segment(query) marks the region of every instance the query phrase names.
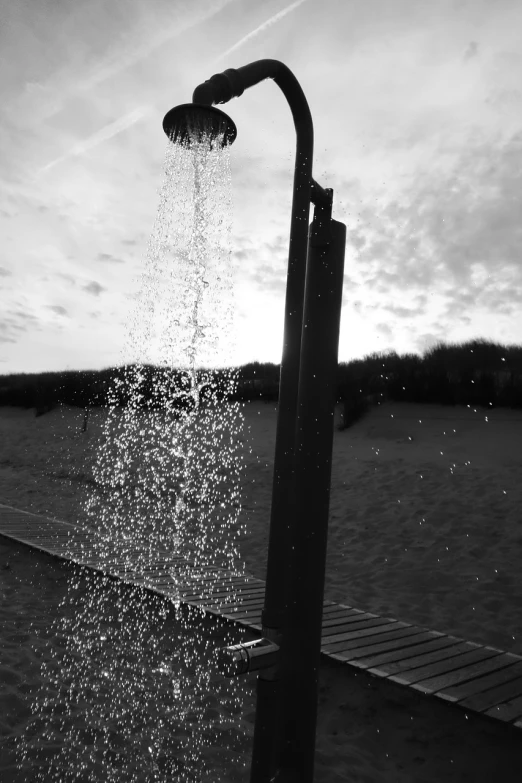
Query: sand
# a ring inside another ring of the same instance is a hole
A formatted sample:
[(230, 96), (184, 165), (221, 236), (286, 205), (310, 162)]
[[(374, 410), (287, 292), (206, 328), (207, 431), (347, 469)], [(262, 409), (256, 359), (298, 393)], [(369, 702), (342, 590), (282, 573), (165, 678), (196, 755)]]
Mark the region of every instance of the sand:
[[(335, 432), (325, 598), (522, 654), (522, 570), (518, 567), (522, 550), (522, 491), (519, 480), (522, 457), (522, 415), (514, 411), (385, 403), (348, 430)], [(522, 774), (522, 739), (508, 728), (347, 668), (324, 661), (321, 669), (315, 781), (519, 781)], [(83, 412), (65, 407), (35, 419), (33, 411), (0, 408), (0, 503), (70, 521), (82, 518), (81, 504), (88, 489), (89, 467), (103, 413), (92, 415), (87, 433), (81, 433)], [(16, 775), (12, 746), (30, 720), (29, 696), (41, 688), (40, 659), (53, 654), (44, 633), (67, 591), (68, 577), (56, 560), (3, 541), (0, 550), (0, 588), (4, 595), (0, 629), (2, 648), (0, 695), (3, 707), (0, 765), (3, 780), (29, 780)], [(248, 532), (239, 545), (248, 571), (260, 578), (265, 577), (276, 415), (275, 405), (254, 402), (245, 406), (245, 446), (241, 521)], [(235, 748), (217, 746), (208, 749), (216, 780), (249, 780), (245, 769), (251, 750), (255, 701), (255, 674), (242, 679), (243, 710), (236, 717)]]

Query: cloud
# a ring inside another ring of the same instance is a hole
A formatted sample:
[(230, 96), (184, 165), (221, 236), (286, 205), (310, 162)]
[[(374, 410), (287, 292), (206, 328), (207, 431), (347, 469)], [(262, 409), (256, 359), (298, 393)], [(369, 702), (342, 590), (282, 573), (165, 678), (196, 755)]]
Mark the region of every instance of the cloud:
[(54, 312), (59, 315), (68, 317), (68, 313), (66, 309), (64, 307), (57, 305), (46, 305), (46, 307)]
[(471, 41), (469, 45), (465, 52), (463, 58), (465, 62), (477, 56), (478, 50), (478, 45), (476, 41)]
[[(505, 143), (478, 140), (469, 144), (451, 165), (419, 172), (411, 184), (406, 198), (388, 200), (379, 210), (369, 201), (360, 208), (360, 222), (348, 232), (348, 245), (355, 251), (362, 289), (371, 295), (365, 300), (373, 304), (377, 295), (379, 308), (391, 313), (398, 321), (427, 315), (428, 303), (420, 300), (412, 306), (410, 300), (422, 293), (435, 292), (441, 303), (436, 318), (439, 323), (463, 323), (469, 312), (479, 309), (508, 316), (518, 312), (522, 295), (522, 269), (520, 249), (522, 245), (522, 132)], [(391, 291), (403, 291), (407, 299), (398, 305), (391, 300)]]
[(0, 342), (5, 343), (16, 343), (21, 332), (25, 332), (31, 329), (39, 329), (38, 321), (35, 316), (22, 310), (10, 310), (7, 315), (0, 320)]
[(92, 281), (84, 286), (83, 290), (95, 296), (99, 296), (100, 293), (106, 289), (96, 281)]
[[(15, 311), (11, 311), (11, 315), (24, 320), (29, 321), (36, 322), (37, 318), (32, 314), (28, 312), (20, 310)], [(26, 327), (17, 326), (16, 328), (22, 329)]]
[(71, 275), (66, 273), (58, 272), (57, 271), (56, 276), (59, 277), (67, 282), (70, 286), (75, 287), (76, 285), (76, 279)]
[(12, 325), (5, 321), (0, 321), (0, 343), (16, 343), (16, 339), (11, 332), (13, 327)]
[[(117, 263), (125, 263), (122, 259), (107, 253), (101, 253), (97, 255), (97, 260), (102, 262)], [(123, 240), (129, 244), (130, 242), (126, 240)]]
[(0, 277), (7, 277), (12, 275), (12, 272), (9, 270), (3, 267), (0, 267)]
[(83, 141), (75, 145), (69, 152), (46, 165), (37, 172), (36, 177), (38, 177), (45, 173), (59, 163), (74, 155), (80, 155), (94, 148), (105, 141), (126, 130), (130, 127), (138, 122), (151, 111), (151, 107), (147, 106), (143, 106), (125, 115), (117, 120), (104, 126), (103, 128)]
[(212, 64), (216, 64), (226, 58), (248, 41), (255, 37), (283, 18), (288, 14), (303, 4), (307, 0), (298, 0), (274, 15), (244, 37), (231, 47), (217, 57)]

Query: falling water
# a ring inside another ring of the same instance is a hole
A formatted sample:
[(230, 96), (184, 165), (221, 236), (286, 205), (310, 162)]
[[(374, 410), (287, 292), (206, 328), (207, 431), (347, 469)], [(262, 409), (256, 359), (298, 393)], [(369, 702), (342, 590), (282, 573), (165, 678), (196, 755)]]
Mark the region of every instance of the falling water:
[[(87, 503), (88, 526), (100, 533), (97, 558), (109, 566), (116, 543), (121, 570), (147, 572), (168, 552), (173, 580), (179, 585), (208, 565), (243, 573), (237, 544), (243, 531), (239, 524), (243, 417), (238, 404), (226, 399), (237, 387), (237, 370), (222, 369), (217, 377), (208, 370), (217, 354), (230, 369), (233, 346), (230, 165), (228, 149), (203, 137), (190, 147), (169, 142), (165, 162), (165, 179), (136, 304), (128, 329), (124, 371), (115, 381), (94, 469), (94, 487)], [(216, 647), (239, 641), (238, 634), (216, 641), (215, 626), (204, 629), (205, 619), (181, 606), (174, 584), (170, 602), (97, 574), (76, 569), (62, 614), (51, 634), (56, 650), (54, 665), (44, 670), (45, 691), (34, 707), (34, 723), (21, 751), (21, 766), (41, 769), (34, 781), (203, 781), (203, 749), (231, 731), (241, 698), (237, 681), (221, 679), (215, 665)]]

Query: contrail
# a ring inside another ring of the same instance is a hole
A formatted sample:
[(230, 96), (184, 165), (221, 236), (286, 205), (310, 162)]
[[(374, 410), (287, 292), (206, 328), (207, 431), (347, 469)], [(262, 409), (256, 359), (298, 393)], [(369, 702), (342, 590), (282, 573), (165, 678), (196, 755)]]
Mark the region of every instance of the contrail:
[(82, 142), (75, 145), (69, 152), (48, 164), (37, 172), (37, 176), (45, 173), (59, 163), (73, 155), (80, 155), (90, 150), (98, 145), (130, 127), (139, 121), (151, 111), (151, 107), (145, 106), (137, 109), (109, 124)]
[[(18, 111), (26, 104), (30, 106), (31, 116), (42, 121), (51, 117), (59, 112), (69, 97), (92, 88), (149, 56), (152, 52), (169, 41), (185, 34), (191, 29), (204, 23), (222, 11), (225, 7), (239, 0), (207, 0), (204, 8), (194, 11), (195, 3), (186, 3), (174, 23), (170, 22), (163, 27), (145, 33), (142, 26), (136, 29), (129, 35), (122, 49), (106, 56), (91, 73), (82, 78), (68, 79), (66, 70), (44, 83), (30, 83), (23, 94), (16, 99), (13, 105), (6, 107), (13, 112)], [(40, 106), (35, 107), (35, 93), (39, 99)]]
[(240, 47), (245, 43), (269, 27), (277, 22), (289, 13), (307, 1), (305, 0), (298, 0), (276, 14), (247, 35), (215, 59), (212, 64), (219, 62)]

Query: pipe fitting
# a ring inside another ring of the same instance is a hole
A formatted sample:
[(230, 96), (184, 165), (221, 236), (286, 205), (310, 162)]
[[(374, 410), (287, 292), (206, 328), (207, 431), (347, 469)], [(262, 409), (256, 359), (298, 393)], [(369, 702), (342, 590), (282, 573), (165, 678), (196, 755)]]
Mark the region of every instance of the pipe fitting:
[(238, 97), (242, 95), (244, 91), (243, 81), (236, 69), (228, 69), (222, 73), (216, 74), (195, 89), (193, 95), (192, 99), (194, 103), (209, 105), (213, 105), (226, 103), (234, 97)]
[(262, 638), (246, 643), (242, 643), (224, 648), (220, 648), (218, 652), (218, 665), (222, 673), (227, 677), (232, 677), (241, 675), (250, 672), (268, 668), (274, 666), (278, 660), (280, 650), (279, 645), (272, 642), (268, 639)]

